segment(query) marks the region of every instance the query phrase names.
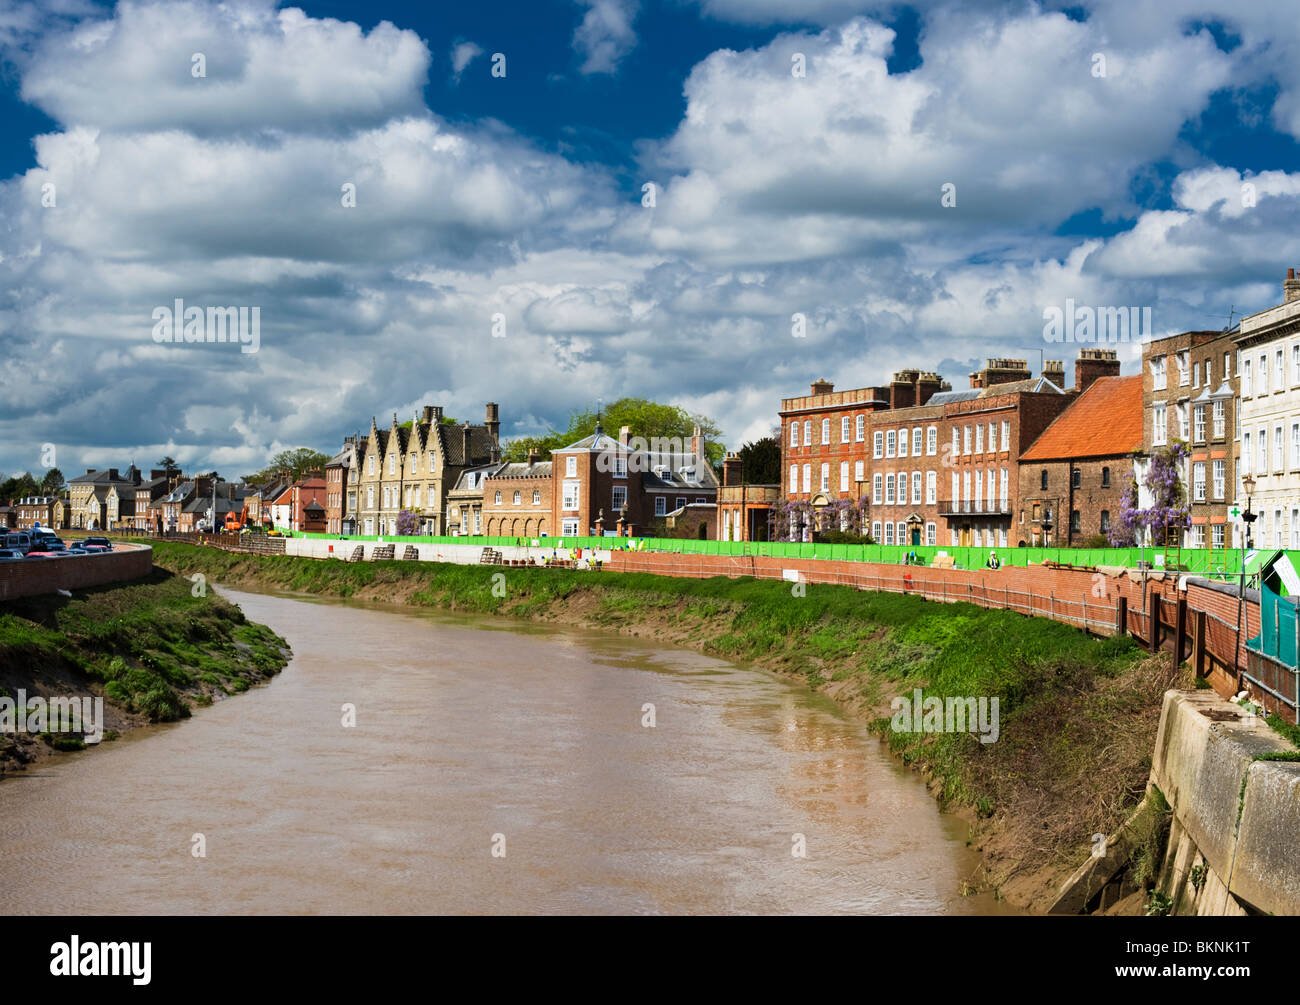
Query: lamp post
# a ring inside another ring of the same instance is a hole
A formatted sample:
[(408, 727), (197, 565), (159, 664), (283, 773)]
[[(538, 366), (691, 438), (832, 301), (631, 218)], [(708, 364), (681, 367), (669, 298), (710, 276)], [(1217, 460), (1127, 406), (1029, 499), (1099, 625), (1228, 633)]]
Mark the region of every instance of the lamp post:
[(1234, 651), (1234, 670), (1240, 671), (1239, 658), (1244, 612), (1244, 596), (1246, 580), (1246, 558), (1251, 546), (1251, 526), (1258, 516), (1251, 511), (1252, 494), (1256, 483), (1252, 475), (1246, 474), (1242, 480), (1242, 486), (1247, 495), (1247, 506), (1245, 512), (1241, 514), (1244, 525), (1242, 544), (1242, 556), (1239, 593), (1239, 607), (1237, 633), (1237, 644)]

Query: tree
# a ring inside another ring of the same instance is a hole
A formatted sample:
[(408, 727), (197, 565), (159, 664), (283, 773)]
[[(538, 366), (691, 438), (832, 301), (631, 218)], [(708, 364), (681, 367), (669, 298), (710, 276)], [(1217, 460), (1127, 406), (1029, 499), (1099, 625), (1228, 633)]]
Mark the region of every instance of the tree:
[(0, 500), (6, 501), (41, 494), (39, 485), (29, 472), (24, 472), (0, 483)]
[(748, 484), (781, 484), (781, 447), (775, 437), (766, 437), (750, 443), (745, 443), (737, 453), (742, 462), (742, 479)]
[(255, 484), (265, 483), (279, 477), (288, 477), (295, 481), (300, 480), (307, 472), (324, 472), (324, 466), (330, 461), (331, 456), (310, 448), (301, 447), (294, 450), (283, 451), (275, 455), (264, 469), (253, 474), (243, 476), (243, 480)]
[(65, 480), (60, 469), (56, 467), (48, 470), (41, 481), (40, 488), (40, 494), (50, 496), (58, 495), (64, 487)]
[[(626, 397), (614, 402), (600, 411), (600, 421), (607, 435), (616, 437), (620, 426), (630, 426), (632, 435), (647, 438), (667, 438), (681, 441), (684, 450), (689, 451), (694, 428), (698, 426), (706, 439), (707, 460), (716, 469), (725, 455), (725, 446), (716, 440), (721, 434), (720, 426), (706, 416), (690, 413), (678, 406), (654, 402), (642, 398)], [(597, 414), (594, 410), (574, 412), (565, 431), (553, 430), (541, 436), (522, 437), (509, 441), (503, 449), (503, 458), (508, 461), (526, 461), (530, 449), (535, 449), (547, 460), (555, 450), (592, 435), (597, 422)]]
[(157, 467), (165, 470), (165, 476), (169, 479), (180, 471), (176, 461), (171, 456), (166, 456), (157, 462)]

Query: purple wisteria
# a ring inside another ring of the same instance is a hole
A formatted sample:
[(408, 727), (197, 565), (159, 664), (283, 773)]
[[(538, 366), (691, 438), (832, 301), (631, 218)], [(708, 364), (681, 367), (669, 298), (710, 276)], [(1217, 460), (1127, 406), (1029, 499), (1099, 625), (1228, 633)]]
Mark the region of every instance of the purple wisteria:
[(1108, 536), (1111, 546), (1128, 547), (1138, 543), (1144, 530), (1151, 529), (1155, 544), (1164, 544), (1171, 531), (1180, 532), (1190, 526), (1190, 508), (1187, 502), (1187, 493), (1181, 477), (1181, 465), (1191, 452), (1184, 441), (1176, 441), (1166, 447), (1153, 451), (1143, 484), (1151, 495), (1153, 502), (1149, 508), (1138, 507), (1138, 485), (1131, 469), (1127, 486), (1122, 494), (1119, 518), (1112, 523)]

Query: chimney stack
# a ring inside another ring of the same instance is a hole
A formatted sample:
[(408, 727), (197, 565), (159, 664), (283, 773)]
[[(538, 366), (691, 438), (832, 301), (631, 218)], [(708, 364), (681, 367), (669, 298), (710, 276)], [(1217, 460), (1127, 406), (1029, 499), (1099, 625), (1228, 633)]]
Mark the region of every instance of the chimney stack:
[(434, 406), (430, 405), (423, 405), (421, 413), (421, 421), (424, 423), (432, 423), (434, 416)]
[(998, 384), (1030, 379), (1032, 375), (1023, 359), (999, 358), (991, 358), (986, 360), (984, 369), (970, 374), (970, 387), (979, 389), (991, 387)]
[(693, 459), (697, 467), (704, 465), (707, 461), (707, 456), (705, 448), (705, 438), (702, 433), (700, 427), (696, 425), (693, 430), (691, 445), (691, 449), (693, 454)]
[(494, 443), (498, 442), (499, 438), (499, 408), (497, 403), (490, 402), (486, 404), (486, 419), (485, 424)]
[(728, 452), (723, 464), (723, 485), (730, 486), (743, 484), (743, 461), (736, 452)]
[(541, 455), (539, 451), (534, 448), (529, 450), (527, 462), (530, 467), (539, 463)]
[(432, 411), (432, 419), (438, 424), (442, 423), (443, 415), (443, 406), (430, 406)]
[(1063, 361), (1059, 360), (1045, 360), (1043, 364), (1042, 376), (1049, 380), (1059, 388), (1065, 390), (1065, 370)]
[(811, 383), (811, 394), (814, 395), (828, 394), (833, 392), (834, 384), (822, 378)]
[(620, 445), (626, 448), (630, 437), (630, 426), (625, 425), (620, 427), (618, 437)]
[(1284, 294), (1284, 302), (1287, 303), (1300, 299), (1300, 280), (1297, 280), (1294, 268), (1289, 268), (1286, 279), (1283, 284)]
[(944, 390), (950, 390), (950, 387), (946, 386), (938, 374), (934, 372), (920, 372), (917, 377), (916, 388), (916, 405), (925, 405), (933, 395)]
[(1075, 363), (1075, 390), (1081, 393), (1100, 377), (1120, 375), (1120, 364), (1115, 350), (1103, 349), (1081, 349)]
[(471, 428), (469, 423), (465, 422), (462, 426), (463, 448), (463, 463), (469, 465), (471, 457)]
[(890, 409), (910, 407), (918, 403), (917, 398), (917, 384), (919, 380), (919, 371), (913, 370), (905, 370), (893, 374), (889, 387)]

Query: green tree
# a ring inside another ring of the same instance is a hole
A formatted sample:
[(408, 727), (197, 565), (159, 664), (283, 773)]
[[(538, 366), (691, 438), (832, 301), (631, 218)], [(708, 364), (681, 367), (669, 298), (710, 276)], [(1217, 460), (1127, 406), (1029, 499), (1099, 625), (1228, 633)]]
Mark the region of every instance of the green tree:
[[(600, 422), (607, 435), (617, 436), (619, 428), (625, 425), (631, 428), (631, 435), (646, 438), (677, 438), (688, 446), (694, 429), (697, 425), (706, 438), (706, 451), (709, 463), (716, 468), (725, 456), (725, 446), (716, 439), (721, 435), (721, 428), (709, 417), (691, 413), (677, 406), (650, 401), (642, 398), (624, 397), (605, 407), (600, 413)], [(525, 461), (530, 449), (535, 449), (547, 460), (552, 452), (592, 434), (597, 423), (597, 411), (590, 410), (574, 412), (565, 431), (554, 430), (542, 436), (522, 437), (507, 442), (503, 449), (503, 457), (509, 461)]]
[(307, 472), (322, 472), (332, 456), (310, 448), (298, 448), (293, 450), (283, 451), (275, 455), (264, 469), (253, 474), (243, 476), (243, 480), (255, 484), (264, 483), (280, 476), (286, 476), (296, 480), (301, 479)]
[(781, 449), (776, 437), (766, 437), (750, 443), (744, 444), (737, 453), (742, 462), (742, 477), (745, 482), (751, 484), (781, 484)]
[(50, 496), (56, 495), (64, 488), (65, 482), (64, 476), (59, 468), (55, 467), (49, 469), (45, 474), (40, 485), (40, 494)]
[(41, 494), (39, 484), (28, 471), (0, 482), (0, 500), (6, 501)]
[(166, 456), (157, 462), (157, 467), (164, 470), (166, 477), (170, 479), (173, 475), (178, 474), (180, 470), (178, 465), (174, 458), (170, 456)]

